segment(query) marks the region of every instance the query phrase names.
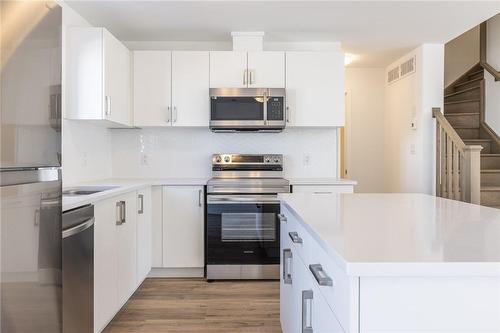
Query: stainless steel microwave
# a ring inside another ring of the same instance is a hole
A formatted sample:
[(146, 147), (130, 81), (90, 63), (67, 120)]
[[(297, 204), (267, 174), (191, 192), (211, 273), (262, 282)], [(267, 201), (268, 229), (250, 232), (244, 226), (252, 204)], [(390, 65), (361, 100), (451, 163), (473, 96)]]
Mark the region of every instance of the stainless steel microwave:
[(210, 129), (215, 132), (228, 132), (247, 131), (270, 132), (279, 132), (283, 130), (286, 124), (285, 107), (285, 88), (210, 88), (210, 95), (211, 104), (210, 109)]

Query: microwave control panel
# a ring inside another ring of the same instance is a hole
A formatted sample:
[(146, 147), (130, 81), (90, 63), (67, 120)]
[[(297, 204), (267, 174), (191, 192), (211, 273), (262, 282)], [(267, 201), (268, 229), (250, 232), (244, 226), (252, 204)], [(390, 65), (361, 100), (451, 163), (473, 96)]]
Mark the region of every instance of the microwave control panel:
[(283, 121), (284, 119), (284, 97), (269, 97), (268, 101), (267, 102), (267, 120), (273, 121), (274, 120), (279, 121)]

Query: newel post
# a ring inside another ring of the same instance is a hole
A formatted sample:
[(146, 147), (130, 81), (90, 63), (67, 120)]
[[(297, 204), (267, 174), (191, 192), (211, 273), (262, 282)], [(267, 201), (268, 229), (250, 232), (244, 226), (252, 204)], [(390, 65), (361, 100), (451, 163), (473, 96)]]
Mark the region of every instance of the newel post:
[(473, 145), (469, 146), (466, 146), (464, 150), (464, 162), (463, 175), (464, 179), (463, 185), (463, 189), (465, 197), (465, 201), (475, 204), (480, 204), (480, 199), (481, 195), (480, 188), (481, 182), (480, 178), (481, 174), (480, 165), (480, 153), (483, 147), (479, 145)]

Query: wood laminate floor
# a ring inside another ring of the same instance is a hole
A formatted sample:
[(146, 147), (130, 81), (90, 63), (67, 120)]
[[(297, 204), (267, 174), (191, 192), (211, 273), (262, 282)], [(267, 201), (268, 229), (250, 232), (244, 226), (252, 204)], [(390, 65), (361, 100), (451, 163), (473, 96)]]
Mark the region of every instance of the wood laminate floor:
[(140, 332), (149, 333), (184, 333), (188, 332), (205, 333), (281, 333), (279, 314), (279, 281), (246, 281), (240, 282), (226, 281), (209, 283), (200, 279), (158, 279), (146, 279), (133, 296), (103, 332), (108, 333)]

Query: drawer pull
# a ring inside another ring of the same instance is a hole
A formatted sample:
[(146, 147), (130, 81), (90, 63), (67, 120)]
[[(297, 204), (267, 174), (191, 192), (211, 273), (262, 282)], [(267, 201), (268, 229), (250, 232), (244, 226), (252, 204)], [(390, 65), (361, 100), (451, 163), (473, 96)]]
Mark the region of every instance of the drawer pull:
[(313, 333), (313, 326), (312, 328), (313, 320), (312, 318), (313, 314), (313, 291), (311, 290), (303, 290), (302, 293), (302, 333)]
[(291, 266), (293, 255), (291, 249), (283, 249), (283, 270), (282, 275), (284, 284), (292, 284), (292, 277)]
[(302, 244), (303, 242), (302, 238), (299, 236), (297, 232), (289, 232), (289, 236), (294, 243), (298, 243)]
[(308, 266), (310, 267), (309, 268), (316, 280), (320, 286), (333, 286), (333, 281), (326, 273), (323, 269), (321, 264), (312, 264)]
[(277, 215), (279, 220), (283, 222), (287, 222), (287, 218), (283, 215), (285, 214), (279, 214)]

